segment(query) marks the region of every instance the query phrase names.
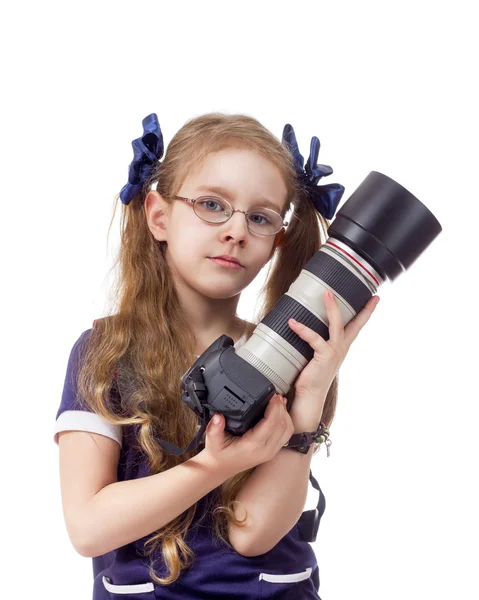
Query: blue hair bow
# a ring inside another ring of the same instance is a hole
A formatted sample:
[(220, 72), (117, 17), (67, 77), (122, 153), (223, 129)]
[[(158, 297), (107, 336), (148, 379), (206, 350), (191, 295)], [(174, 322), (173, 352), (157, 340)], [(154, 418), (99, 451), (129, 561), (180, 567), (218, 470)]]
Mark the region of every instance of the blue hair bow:
[(345, 189), (341, 184), (331, 184), (318, 186), (317, 184), (322, 177), (331, 175), (334, 171), (330, 166), (317, 164), (320, 146), (320, 141), (316, 136), (312, 136), (310, 148), (310, 155), (304, 168), (304, 157), (300, 154), (297, 142), (293, 128), (290, 124), (286, 124), (283, 131), (282, 142), (290, 151), (293, 157), (296, 170), (299, 180), (307, 190), (312, 201), (318, 212), (324, 217), (329, 220), (333, 217)]
[(132, 145), (134, 152), (134, 157), (129, 167), (128, 182), (122, 189), (120, 193), (120, 199), (127, 206), (134, 197), (140, 193), (144, 184), (150, 176), (152, 165), (162, 157), (164, 149), (163, 138), (158, 119), (156, 114), (152, 113), (143, 119), (142, 123), (143, 129), (143, 135), (139, 138), (133, 140)]

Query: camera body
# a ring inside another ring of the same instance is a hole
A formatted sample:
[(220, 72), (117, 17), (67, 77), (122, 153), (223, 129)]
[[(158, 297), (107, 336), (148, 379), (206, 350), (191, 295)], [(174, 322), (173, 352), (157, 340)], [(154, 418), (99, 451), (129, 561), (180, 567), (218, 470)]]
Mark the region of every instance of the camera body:
[(205, 413), (222, 413), (225, 417), (225, 429), (234, 435), (241, 435), (256, 424), (263, 416), (269, 401), (276, 392), (275, 385), (264, 375), (235, 352), (233, 339), (226, 335), (222, 335), (201, 355), (182, 377), (182, 385), (183, 391), (182, 400), (200, 417), (204, 419), (209, 415)]

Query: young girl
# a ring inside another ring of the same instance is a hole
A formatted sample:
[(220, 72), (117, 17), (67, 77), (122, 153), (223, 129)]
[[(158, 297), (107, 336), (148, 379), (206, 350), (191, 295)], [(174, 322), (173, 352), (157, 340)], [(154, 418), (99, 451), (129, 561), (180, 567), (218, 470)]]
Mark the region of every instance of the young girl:
[[(311, 346), (315, 352), (286, 397), (273, 396), (262, 419), (242, 436), (231, 436), (225, 429), (225, 418), (218, 413), (208, 424), (202, 444), (178, 457), (165, 452), (158, 439), (186, 448), (201, 426), (199, 418), (181, 399), (181, 376), (220, 335), (228, 334), (239, 348), (298, 276), (307, 261), (324, 242), (334, 207), (326, 207), (338, 186), (315, 186), (321, 176), (309, 177), (317, 157), (309, 160), (304, 172), (291, 127), (283, 144), (258, 122), (248, 116), (213, 113), (188, 121), (171, 141), (163, 161), (163, 141), (156, 114), (143, 119), (144, 135), (132, 143), (136, 155), (130, 167), (129, 180), (119, 195), (123, 205), (116, 309), (82, 333), (71, 351), (55, 431), (60, 453), (60, 473), (64, 518), (73, 547), (83, 556), (93, 558), (93, 599), (194, 599), (319, 598), (319, 572), (314, 552), (297, 527), (306, 499), (313, 446), (304, 454), (284, 447), (293, 434), (316, 431), (321, 420), (328, 428), (334, 417), (337, 393), (337, 373), (350, 346), (374, 310), (377, 295), (344, 329), (337, 304), (325, 294), (330, 336), (328, 342), (307, 327), (289, 320), (291, 329)], [(264, 288), (264, 301), (257, 322), (246, 322), (235, 314), (241, 292), (277, 253)], [(289, 209), (293, 209), (289, 226), (284, 219)]]

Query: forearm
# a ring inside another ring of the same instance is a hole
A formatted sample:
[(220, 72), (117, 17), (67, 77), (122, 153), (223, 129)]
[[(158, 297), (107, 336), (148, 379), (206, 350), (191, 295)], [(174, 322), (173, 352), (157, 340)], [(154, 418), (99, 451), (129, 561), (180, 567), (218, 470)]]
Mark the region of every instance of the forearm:
[(163, 472), (142, 478), (112, 483), (99, 491), (85, 508), (82, 520), (78, 525), (78, 529), (76, 549), (84, 556), (97, 556), (105, 553), (139, 539), (163, 527), (208, 493), (223, 483), (230, 475), (211, 469), (200, 451), (197, 456)]
[(265, 553), (275, 546), (291, 529), (300, 517), (306, 501), (308, 486), (308, 478), (312, 453), (311, 447), (307, 455), (287, 449), (282, 449), (272, 460), (257, 466), (237, 496), (238, 504), (235, 513), (238, 518), (243, 519), (247, 510), (247, 521), (243, 527), (230, 526), (229, 531), (230, 542), (237, 551), (246, 556), (255, 556)]
[[(247, 521), (243, 527), (229, 526), (230, 542), (238, 552), (247, 556), (255, 556), (269, 551), (291, 530), (302, 514), (307, 497), (313, 446), (310, 446), (308, 453), (304, 454), (290, 449), (283, 449), (271, 460), (257, 466), (236, 497), (238, 504), (234, 514), (240, 519), (244, 518), (247, 510)], [(317, 430), (322, 412), (322, 402), (301, 398), (294, 402), (290, 414), (295, 426), (295, 433)]]

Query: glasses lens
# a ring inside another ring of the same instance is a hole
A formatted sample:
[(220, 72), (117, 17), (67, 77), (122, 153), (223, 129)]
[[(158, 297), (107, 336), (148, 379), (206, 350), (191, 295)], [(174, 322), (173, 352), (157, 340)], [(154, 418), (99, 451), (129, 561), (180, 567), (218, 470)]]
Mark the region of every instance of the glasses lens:
[[(232, 213), (232, 207), (226, 200), (216, 197), (203, 196), (197, 199), (194, 205), (194, 211), (199, 218), (210, 223), (219, 223), (227, 221)], [(271, 235), (276, 233), (281, 229), (283, 222), (281, 216), (273, 210), (259, 207), (252, 210), (248, 215), (248, 224), (250, 231), (262, 235)]]
[(202, 197), (197, 199), (194, 205), (194, 210), (198, 217), (207, 222), (214, 223), (225, 222), (231, 214), (232, 209), (228, 202), (216, 197)]
[(262, 235), (270, 235), (276, 233), (281, 229), (283, 222), (281, 216), (274, 211), (266, 208), (255, 208), (249, 213), (248, 218), (249, 227), (252, 232)]

